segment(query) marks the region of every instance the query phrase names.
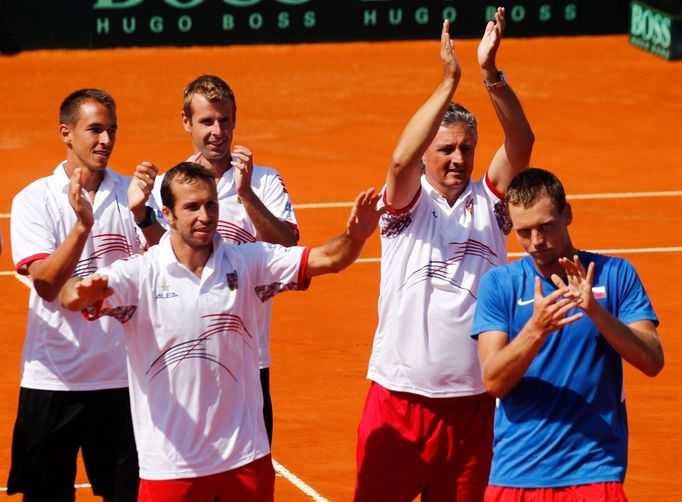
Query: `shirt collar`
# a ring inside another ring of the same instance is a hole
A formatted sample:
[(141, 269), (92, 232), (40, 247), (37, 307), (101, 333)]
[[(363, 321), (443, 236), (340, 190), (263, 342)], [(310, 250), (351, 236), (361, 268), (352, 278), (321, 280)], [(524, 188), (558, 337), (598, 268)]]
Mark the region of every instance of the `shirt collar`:
[[(160, 240), (158, 244), (159, 253), (158, 258), (158, 262), (162, 268), (168, 268), (174, 266), (181, 266), (172, 248), (171, 241), (171, 230), (165, 233)], [(213, 238), (213, 250), (206, 263), (203, 276), (208, 277), (217, 267), (217, 263), (221, 260), (224, 253), (223, 246), (223, 240), (217, 232)]]
[[(53, 180), (57, 188), (64, 193), (68, 194), (70, 183), (70, 177), (67, 175), (65, 170), (66, 166), (66, 161), (62, 161), (55, 169), (53, 173)], [(97, 191), (105, 191), (109, 192), (113, 191), (118, 181), (112, 176), (110, 167), (107, 166), (104, 171), (103, 179)]]
[[(425, 176), (426, 175), (422, 175), (421, 181), (422, 187), (431, 198), (438, 203), (450, 207), (445, 197), (429, 183)], [(470, 195), (472, 191), (472, 183), (471, 179), (470, 179), (462, 192), (459, 196), (455, 203), (452, 207), (456, 207)]]

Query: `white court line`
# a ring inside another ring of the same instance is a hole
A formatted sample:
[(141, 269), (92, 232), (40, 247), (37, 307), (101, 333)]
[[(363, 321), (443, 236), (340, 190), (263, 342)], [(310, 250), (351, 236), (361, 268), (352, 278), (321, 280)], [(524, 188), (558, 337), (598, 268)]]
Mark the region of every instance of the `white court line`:
[[(633, 248), (613, 249), (591, 250), (587, 250), (587, 251), (600, 254), (613, 255), (627, 254), (648, 253), (659, 253), (678, 252), (682, 252), (682, 247), (659, 247), (655, 248)], [(380, 262), (381, 258), (360, 258), (354, 263), (369, 263)], [(513, 258), (526, 256), (526, 252), (514, 252), (508, 253), (508, 257)]]
[[(618, 193), (607, 193), (583, 194), (567, 195), (567, 199), (572, 200), (607, 199), (635, 198), (658, 197), (675, 197), (682, 196), (682, 191), (655, 191), (651, 192), (640, 192)], [(319, 203), (297, 204), (292, 205), (294, 209), (309, 209), (326, 208), (349, 207), (353, 207), (353, 202), (335, 202), (331, 203)]]
[(328, 502), (328, 499), (323, 497), (311, 487), (279, 463), (273, 458), (272, 461), (276, 472), (290, 482), (304, 493), (317, 502)]
[[(675, 197), (682, 196), (682, 191), (652, 191), (650, 192), (604, 193), (586, 194), (581, 194), (567, 195), (567, 199), (572, 200), (607, 199), (636, 198), (657, 197)], [(339, 208), (344, 207), (352, 207), (354, 202), (333, 202), (329, 203), (313, 203), (293, 204), (293, 209)], [(8, 219), (11, 215), (8, 213), (0, 213), (0, 219)]]

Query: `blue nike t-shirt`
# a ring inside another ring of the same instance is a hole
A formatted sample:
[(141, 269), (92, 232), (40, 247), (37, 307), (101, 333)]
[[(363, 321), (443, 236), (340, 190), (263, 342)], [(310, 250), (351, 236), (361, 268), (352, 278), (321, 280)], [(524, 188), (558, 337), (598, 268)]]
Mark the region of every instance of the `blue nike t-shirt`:
[[(557, 487), (610, 481), (623, 482), (627, 464), (627, 420), (623, 387), (622, 360), (585, 314), (581, 319), (549, 335), (521, 381), (503, 398), (498, 401), (495, 417), (494, 453), (490, 479), (490, 485), (524, 488)], [(481, 280), (472, 331), (473, 338), (486, 331), (502, 331), (508, 333), (510, 342), (519, 333), (533, 313), (535, 276), (539, 276), (529, 256), (515, 262), (489, 271)], [(640, 320), (658, 321), (638, 275), (630, 263), (623, 259), (581, 251), (579, 257), (585, 269), (591, 261), (595, 263), (593, 290), (596, 299), (625, 325)], [(544, 296), (557, 289), (551, 281), (541, 276)]]

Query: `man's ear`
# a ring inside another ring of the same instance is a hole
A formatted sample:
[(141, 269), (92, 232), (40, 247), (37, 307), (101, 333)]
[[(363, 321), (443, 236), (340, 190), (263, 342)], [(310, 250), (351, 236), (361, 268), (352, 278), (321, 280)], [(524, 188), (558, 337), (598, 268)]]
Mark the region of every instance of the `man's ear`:
[(169, 225), (174, 226), (174, 216), (172, 210), (171, 210), (165, 206), (163, 206), (162, 209), (162, 213), (165, 219), (168, 223)]
[(181, 115), (184, 129), (188, 132), (191, 132), (191, 125), (192, 127), (191, 117), (187, 117), (184, 111), (183, 111)]
[(572, 213), (572, 209), (570, 203), (567, 202), (562, 213), (565, 221), (566, 225), (570, 225), (572, 222), (573, 217)]
[(60, 124), (60, 131), (59, 129), (60, 136), (62, 140), (66, 145), (66, 146), (70, 148), (71, 146), (71, 132), (69, 126), (65, 124)]

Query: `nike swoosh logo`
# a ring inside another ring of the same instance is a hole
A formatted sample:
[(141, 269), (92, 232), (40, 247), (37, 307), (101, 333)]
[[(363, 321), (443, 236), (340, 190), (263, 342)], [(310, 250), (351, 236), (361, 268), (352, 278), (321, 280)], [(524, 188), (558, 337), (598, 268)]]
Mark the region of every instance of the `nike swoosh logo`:
[(534, 299), (526, 300), (518, 299), (517, 304), (520, 306), (524, 306), (530, 304), (534, 302)]

